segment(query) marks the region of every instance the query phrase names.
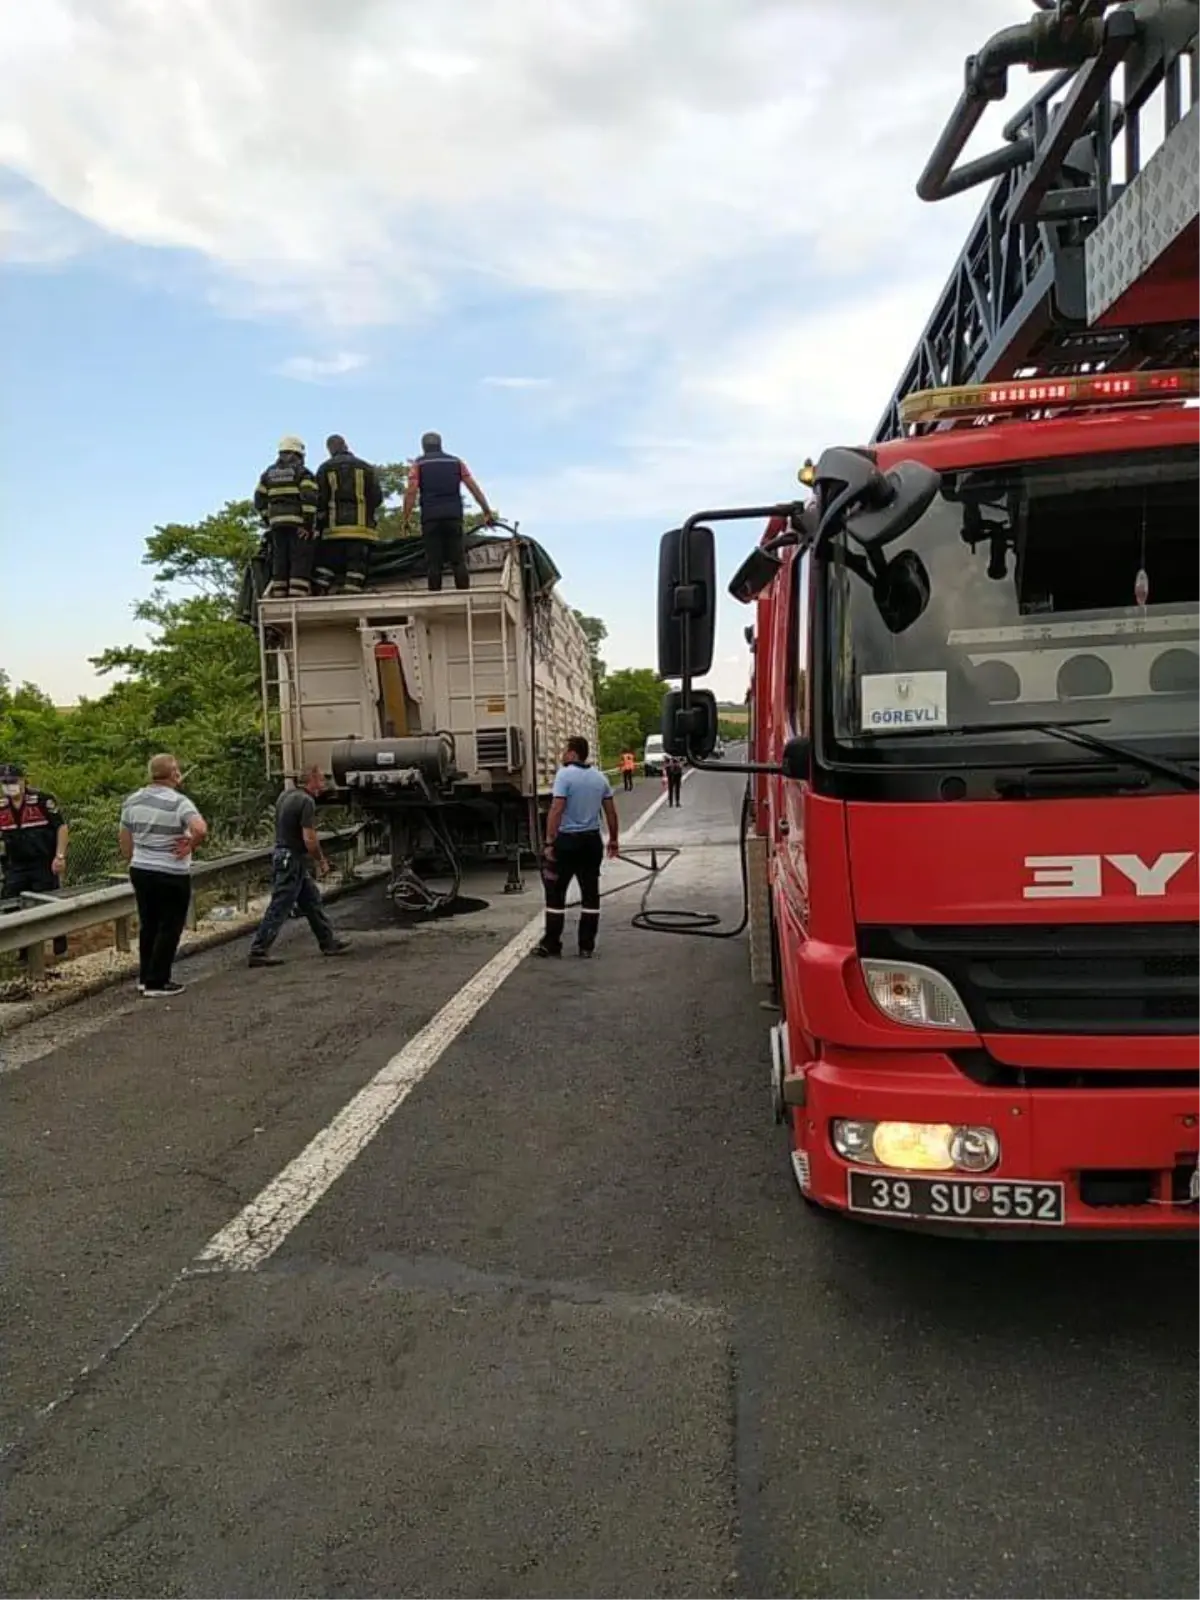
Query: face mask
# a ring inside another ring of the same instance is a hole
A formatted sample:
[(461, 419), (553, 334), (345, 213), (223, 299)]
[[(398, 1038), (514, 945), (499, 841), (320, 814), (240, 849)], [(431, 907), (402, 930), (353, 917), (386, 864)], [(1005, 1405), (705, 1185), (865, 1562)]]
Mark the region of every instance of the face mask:
[(10, 799), (16, 799), (20, 798), (21, 792), (21, 787), (19, 784), (5, 783), (2, 787), (6, 797)]

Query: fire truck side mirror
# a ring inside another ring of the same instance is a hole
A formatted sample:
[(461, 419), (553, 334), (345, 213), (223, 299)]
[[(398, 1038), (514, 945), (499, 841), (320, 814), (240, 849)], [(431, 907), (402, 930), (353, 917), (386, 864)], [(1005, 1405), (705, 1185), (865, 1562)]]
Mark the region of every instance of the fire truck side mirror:
[(667, 754), (681, 758), (690, 757), (695, 760), (707, 760), (715, 749), (718, 733), (718, 715), (715, 694), (706, 690), (692, 690), (690, 707), (684, 711), (681, 690), (671, 690), (664, 696), (661, 725), (664, 749)]
[(664, 533), (660, 545), (658, 581), (658, 670), (660, 678), (683, 678), (685, 658), (689, 677), (702, 677), (711, 669), (716, 623), (716, 567), (715, 540), (711, 527), (690, 526)]
[(808, 735), (798, 735), (787, 740), (782, 750), (781, 769), (784, 776), (791, 779), (806, 780), (811, 777), (811, 740)]
[(717, 631), (717, 543), (710, 527), (686, 526), (663, 534), (658, 554), (658, 673), (660, 678), (682, 678), (685, 659), (689, 677), (703, 678), (712, 666), (712, 649)]
[(728, 592), (741, 603), (749, 604), (771, 584), (783, 564), (773, 553), (760, 549), (754, 549), (747, 557), (729, 583)]
[(882, 475), (882, 479), (864, 499), (851, 506), (843, 516), (846, 533), (863, 549), (868, 551), (881, 549), (899, 538), (915, 524), (930, 506), (940, 487), (940, 474), (921, 463), (904, 460)]
[(891, 634), (902, 634), (917, 621), (924, 612), (930, 600), (931, 584), (927, 570), (918, 553), (910, 549), (902, 552), (891, 561), (880, 567), (873, 580), (872, 590), (876, 608)]

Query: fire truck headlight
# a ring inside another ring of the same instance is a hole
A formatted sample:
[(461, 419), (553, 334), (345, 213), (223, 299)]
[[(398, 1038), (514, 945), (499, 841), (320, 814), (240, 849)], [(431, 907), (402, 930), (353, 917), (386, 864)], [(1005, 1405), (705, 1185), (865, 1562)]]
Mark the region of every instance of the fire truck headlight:
[(992, 1129), (985, 1126), (962, 1126), (954, 1129), (949, 1148), (955, 1167), (969, 1172), (985, 1172), (997, 1164), (1000, 1154), (999, 1138)]
[(945, 1124), (837, 1119), (831, 1123), (831, 1138), (837, 1153), (844, 1159), (855, 1163), (913, 1172), (987, 1171), (998, 1162), (1000, 1153), (999, 1139), (992, 1129), (984, 1126), (957, 1126)]
[(831, 1123), (831, 1136), (836, 1150), (845, 1160), (874, 1164), (878, 1161), (873, 1148), (873, 1140), (876, 1124), (869, 1121), (838, 1119)]
[(973, 1024), (965, 1006), (952, 984), (941, 974), (930, 968), (915, 964), (890, 962), (873, 958), (861, 958), (860, 964), (869, 994), (876, 1005), (890, 1019), (906, 1025), (973, 1031)]

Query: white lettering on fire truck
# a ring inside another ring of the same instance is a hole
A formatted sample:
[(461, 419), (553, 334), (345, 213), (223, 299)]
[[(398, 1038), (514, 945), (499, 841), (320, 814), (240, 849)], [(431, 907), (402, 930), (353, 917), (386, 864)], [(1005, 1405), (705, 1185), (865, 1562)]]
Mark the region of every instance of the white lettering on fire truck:
[(1149, 863), (1136, 854), (1033, 856), (1024, 858), (1024, 865), (1032, 880), (1023, 887), (1023, 897), (1027, 899), (1099, 899), (1104, 893), (1104, 866), (1105, 862), (1132, 885), (1137, 897), (1164, 897), (1170, 882), (1196, 854), (1190, 851), (1165, 852)]

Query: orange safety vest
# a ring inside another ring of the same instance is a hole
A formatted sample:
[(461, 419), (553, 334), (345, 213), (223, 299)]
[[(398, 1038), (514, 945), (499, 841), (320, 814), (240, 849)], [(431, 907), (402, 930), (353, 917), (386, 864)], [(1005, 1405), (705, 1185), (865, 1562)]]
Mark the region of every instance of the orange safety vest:
[(631, 753), (627, 753), (621, 756), (621, 771), (633, 771), (636, 767), (636, 762), (634, 757)]

